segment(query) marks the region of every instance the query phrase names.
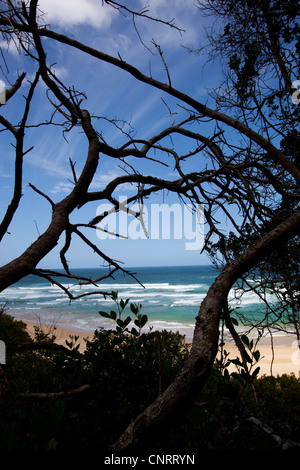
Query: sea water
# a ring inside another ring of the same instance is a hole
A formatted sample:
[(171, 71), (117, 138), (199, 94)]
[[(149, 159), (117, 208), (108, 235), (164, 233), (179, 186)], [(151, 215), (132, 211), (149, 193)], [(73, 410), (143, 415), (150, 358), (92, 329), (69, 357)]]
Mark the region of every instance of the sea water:
[[(98, 312), (103, 310), (108, 312), (115, 308), (115, 304), (108, 296), (105, 300), (102, 294), (96, 291), (106, 292), (117, 291), (119, 299), (130, 299), (124, 314), (134, 317), (129, 308), (130, 302), (137, 303), (142, 305), (141, 313), (146, 314), (149, 320), (144, 330), (146, 332), (150, 326), (155, 330), (179, 331), (188, 340), (192, 339), (195, 322), (201, 303), (206, 295), (209, 288), (219, 273), (213, 266), (174, 266), (170, 267), (147, 267), (127, 268), (135, 277), (119, 272), (112, 278), (105, 279), (96, 286), (79, 284), (76, 280), (64, 278), (57, 278), (61, 284), (69, 289), (75, 297), (85, 293), (93, 294), (70, 301), (68, 297), (60, 287), (38, 276), (30, 275), (10, 287), (0, 294), (0, 305), (5, 305), (7, 313), (18, 319), (69, 328), (76, 332), (90, 333), (101, 327), (114, 329), (115, 325), (111, 320), (101, 317)], [(229, 303), (232, 308), (238, 307), (245, 316), (263, 315), (264, 306), (259, 298), (253, 292), (245, 293), (241, 299), (237, 298), (236, 292), (233, 288), (229, 297)], [(105, 274), (104, 268), (92, 269), (73, 269), (73, 274), (87, 278), (97, 278)]]

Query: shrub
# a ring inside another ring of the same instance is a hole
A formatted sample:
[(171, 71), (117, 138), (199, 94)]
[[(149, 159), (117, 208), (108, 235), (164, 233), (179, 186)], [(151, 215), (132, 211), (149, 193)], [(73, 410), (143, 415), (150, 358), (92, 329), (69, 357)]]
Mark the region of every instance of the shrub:
[[(0, 402), (0, 450), (89, 450), (106, 451), (129, 423), (171, 383), (182, 367), (189, 351), (182, 335), (167, 331), (153, 331), (143, 332), (147, 327), (147, 317), (142, 315), (140, 306), (121, 301), (115, 296), (117, 316), (111, 311), (109, 315), (116, 325), (115, 329), (108, 330), (100, 329), (95, 331), (92, 340), (87, 340), (84, 353), (79, 352), (76, 336), (72, 337), (65, 348), (53, 349), (52, 338), (44, 338), (44, 350), (15, 352), (17, 345), (30, 340), (25, 330), (25, 325), (10, 318), (2, 312), (0, 316), (0, 330), (10, 346), (9, 360), (2, 368), (1, 382), (3, 386)], [(216, 364), (204, 388), (194, 402), (189, 403), (188, 412), (171, 423), (162, 440), (156, 442), (155, 452), (160, 451), (192, 453), (209, 450), (259, 450), (276, 449), (277, 445), (272, 436), (253, 424), (249, 418), (256, 418), (273, 429), (274, 433), (284, 439), (300, 442), (300, 406), (299, 381), (295, 376), (267, 377), (257, 378), (256, 374), (225, 374), (220, 364)], [(76, 389), (85, 384), (89, 386), (80, 393), (74, 393), (53, 399), (28, 398), (25, 392), (58, 392)], [(134, 316), (134, 320), (124, 313), (127, 307)]]

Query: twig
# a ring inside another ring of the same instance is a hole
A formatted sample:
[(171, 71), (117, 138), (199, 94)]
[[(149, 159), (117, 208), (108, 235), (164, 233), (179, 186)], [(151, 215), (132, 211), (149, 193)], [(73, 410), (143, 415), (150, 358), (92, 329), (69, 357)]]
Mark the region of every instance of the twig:
[(89, 246), (100, 256), (106, 261), (110, 264), (116, 267), (122, 271), (123, 273), (128, 275), (134, 279), (143, 287), (144, 287), (142, 283), (138, 280), (134, 274), (123, 268), (115, 261), (113, 260), (104, 253), (94, 244), (88, 239), (78, 230), (73, 225), (73, 231)]
[(87, 384), (78, 388), (67, 391), (58, 392), (50, 393), (22, 393), (19, 395), (23, 398), (32, 399), (48, 399), (46, 400), (53, 399), (62, 398), (70, 396), (81, 393), (91, 388), (91, 384)]
[(49, 342), (44, 341), (40, 342), (34, 341), (33, 342), (29, 342), (20, 344), (16, 346), (13, 350), (13, 352), (26, 351), (31, 351), (50, 350), (65, 351), (66, 353), (70, 353), (70, 349), (67, 348), (63, 345), (58, 344), (54, 342), (49, 341)]
[(75, 185), (77, 182), (77, 176), (75, 170), (75, 165), (71, 159), (70, 157), (69, 159), (70, 165), (71, 167), (74, 180)]
[(75, 296), (70, 292), (68, 288), (67, 288), (62, 284), (48, 275), (37, 270), (34, 270), (33, 273), (48, 280), (51, 283), (56, 285), (65, 292), (67, 296), (68, 296), (70, 301), (78, 299), (84, 297), (94, 295), (102, 295), (104, 298), (112, 296), (112, 292), (104, 291), (100, 291), (86, 292), (82, 294)]
[(36, 192), (42, 196), (50, 203), (53, 208), (54, 204), (54, 203), (49, 196), (48, 196), (44, 193), (38, 189), (31, 183), (29, 183), (29, 187), (30, 187)]
[(156, 43), (154, 39), (151, 40), (153, 41), (151, 41), (157, 50), (160, 56), (165, 68), (165, 70), (167, 74), (169, 87), (172, 88), (171, 81), (171, 79), (167, 65), (164, 58), (163, 53), (160, 46)]
[(123, 10), (129, 13), (134, 16), (137, 16), (142, 17), (155, 22), (161, 23), (165, 25), (175, 29), (179, 31), (180, 33), (185, 32), (185, 30), (180, 28), (174, 24), (174, 18), (171, 20), (163, 20), (159, 18), (155, 18), (152, 16), (147, 14), (149, 11), (148, 6), (146, 6), (139, 11), (135, 11), (130, 9), (126, 6), (115, 1), (111, 0), (104, 0), (106, 4), (110, 5), (114, 8), (115, 8), (122, 13), (122, 9)]

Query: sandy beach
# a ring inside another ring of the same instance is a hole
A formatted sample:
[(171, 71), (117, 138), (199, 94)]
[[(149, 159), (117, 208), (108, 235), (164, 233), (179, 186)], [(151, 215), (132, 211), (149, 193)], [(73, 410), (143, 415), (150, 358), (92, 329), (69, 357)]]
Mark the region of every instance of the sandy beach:
[[(273, 336), (272, 344), (269, 336), (261, 338), (257, 348), (260, 352), (261, 358), (259, 362), (260, 370), (259, 376), (266, 375), (278, 375), (294, 373), (296, 377), (300, 377), (300, 354), (295, 336), (287, 335), (283, 336)], [(66, 345), (65, 340), (70, 341), (70, 336), (78, 336), (78, 341), (80, 344), (80, 350), (83, 351), (85, 347), (85, 343), (84, 338), (92, 339), (94, 333), (84, 333), (56, 326), (54, 331), (53, 326), (42, 325), (38, 325), (32, 322), (24, 321), (27, 326), (28, 333), (33, 337), (34, 335), (34, 327), (39, 326), (45, 332), (52, 332), (56, 337), (56, 344)], [(223, 348), (230, 354), (230, 358), (235, 358), (239, 355), (237, 347), (232, 343), (228, 342)], [(233, 365), (228, 369), (231, 371), (235, 370)]]
[[(294, 373), (296, 377), (300, 377), (300, 354), (296, 339), (295, 337), (287, 335), (288, 336), (274, 336), (272, 345), (270, 338), (266, 337), (262, 338), (256, 348), (260, 351), (260, 356), (261, 358), (257, 364), (260, 368), (259, 376), (266, 375), (274, 375), (274, 376)], [(230, 358), (234, 358), (240, 356), (236, 345), (232, 343), (226, 343), (224, 349), (230, 353)], [(231, 371), (235, 370), (233, 365), (228, 368)], [(256, 366), (252, 369), (254, 370)]]

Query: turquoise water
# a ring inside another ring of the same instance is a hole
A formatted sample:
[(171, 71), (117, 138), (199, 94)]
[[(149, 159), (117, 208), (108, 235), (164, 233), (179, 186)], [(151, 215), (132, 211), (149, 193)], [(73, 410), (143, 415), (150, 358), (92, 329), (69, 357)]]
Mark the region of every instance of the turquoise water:
[[(156, 329), (164, 329), (178, 331), (185, 335), (187, 340), (191, 340), (195, 321), (201, 303), (218, 273), (215, 268), (207, 266), (181, 266), (179, 267), (158, 267), (128, 268), (138, 279), (142, 285), (129, 276), (119, 273), (112, 279), (106, 279), (99, 284), (99, 290), (104, 291), (118, 291), (119, 299), (129, 299), (133, 302), (142, 304), (142, 313), (148, 315), (149, 325)], [(110, 311), (113, 306), (112, 301), (98, 294), (80, 298), (71, 302), (63, 291), (57, 286), (36, 276), (28, 276), (0, 294), (0, 304), (6, 304), (7, 312), (16, 318), (71, 328), (75, 331), (86, 332), (92, 332), (99, 327), (110, 328), (114, 325), (109, 321), (98, 314), (99, 310)], [(241, 303), (235, 299), (234, 291), (231, 291), (231, 303), (233, 307), (238, 305), (245, 316), (257, 315), (261, 307), (261, 303), (255, 294), (248, 293), (244, 294)], [(79, 295), (84, 292), (93, 292), (97, 289), (92, 286), (82, 286), (61, 277), (60, 281), (71, 289), (73, 295)], [(81, 269), (73, 270), (74, 274), (89, 277), (99, 277), (105, 273), (102, 267), (98, 269)]]

